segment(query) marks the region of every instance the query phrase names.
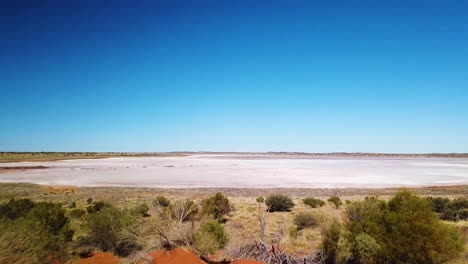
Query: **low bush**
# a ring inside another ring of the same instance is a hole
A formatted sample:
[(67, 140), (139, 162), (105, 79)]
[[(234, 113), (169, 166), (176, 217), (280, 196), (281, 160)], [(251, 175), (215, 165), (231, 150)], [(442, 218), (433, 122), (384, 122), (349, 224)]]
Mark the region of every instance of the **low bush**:
[(93, 198), (88, 198), (87, 200), (87, 204), (92, 204), (93, 200)]
[[(457, 257), (463, 250), (463, 243), (456, 229), (442, 222), (433, 211), (433, 204), (428, 200), (417, 196), (406, 190), (397, 194), (388, 202), (375, 198), (369, 198), (361, 202), (355, 202), (345, 210), (347, 234), (346, 238), (349, 244), (356, 247), (358, 242), (363, 247), (379, 248), (375, 263), (424, 263), (428, 264), (443, 263)], [(366, 253), (354, 247), (352, 259), (357, 262), (365, 255), (370, 256), (371, 249)], [(375, 242), (370, 239), (363, 237), (363, 233), (373, 238)]]
[(440, 218), (444, 220), (452, 221), (465, 220), (467, 219), (466, 212), (468, 209), (468, 198), (462, 197), (451, 200), (447, 198), (437, 197), (426, 197), (432, 203), (433, 209), (436, 213), (439, 213)]
[(221, 219), (221, 218), (229, 213), (231, 209), (231, 207), (229, 203), (229, 199), (221, 194), (220, 192), (217, 192), (214, 196), (209, 198), (202, 201), (202, 213), (205, 215), (210, 215), (214, 217), (216, 219)]
[(325, 205), (325, 202), (322, 200), (312, 197), (308, 197), (302, 200), (304, 204), (309, 206), (313, 208), (316, 208), (321, 207)]
[(265, 202), (265, 198), (263, 197), (257, 197), (256, 200), (258, 203), (264, 203)]
[(198, 212), (198, 206), (191, 200), (188, 199), (184, 200), (178, 200), (172, 203), (171, 204), (168, 208), (169, 213), (171, 217), (179, 222), (189, 221), (194, 219), (194, 218)]
[[(93, 246), (104, 252), (109, 251), (125, 257), (128, 252), (121, 248), (128, 248), (128, 244), (133, 244), (133, 242), (128, 240), (124, 233), (125, 228), (131, 224), (132, 224), (132, 218), (124, 211), (118, 208), (110, 206), (95, 212), (87, 217), (84, 225), (87, 231), (87, 236), (81, 240), (81, 245)], [(122, 243), (126, 243), (127, 247), (123, 247)], [(132, 247), (136, 249), (136, 246)]]
[(312, 213), (308, 212), (302, 212), (298, 214), (297, 214), (294, 219), (294, 222), (298, 229), (299, 230), (300, 230), (318, 225), (315, 217)]
[(325, 264), (335, 264), (337, 259), (338, 253), (338, 246), (340, 238), (341, 232), (341, 225), (336, 219), (325, 231), (323, 235), (321, 246), (321, 248), (323, 255), (323, 260)]
[(211, 220), (204, 223), (202, 223), (195, 233), (195, 237), (196, 245), (199, 251), (205, 253), (214, 254), (218, 250), (222, 249), (225, 245), (227, 243), (228, 237), (223, 225), (215, 220)]
[(99, 201), (93, 204), (90, 204), (87, 208), (87, 212), (90, 214), (92, 214), (100, 211), (105, 208), (109, 208), (113, 206), (112, 205), (106, 202), (102, 201)]
[(341, 200), (338, 196), (331, 196), (328, 200), (328, 202), (332, 203), (336, 208), (337, 209), (343, 204)]
[(284, 212), (291, 211), (291, 210), (294, 206), (292, 199), (288, 196), (280, 194), (276, 194), (274, 195), (270, 195), (265, 201), (266, 204), (269, 212)]
[(152, 204), (156, 206), (167, 207), (170, 205), (170, 200), (165, 197), (166, 196), (159, 195), (158, 197), (157, 195), (155, 202)]
[(76, 208), (69, 211), (69, 216), (73, 218), (82, 218), (86, 213), (87, 212), (83, 209), (79, 208)]
[(376, 263), (378, 255), (379, 255), (380, 247), (379, 245), (373, 237), (365, 233), (361, 233), (356, 236), (354, 241), (352, 245), (352, 251), (354, 256), (358, 263), (367, 264), (371, 264)]
[(76, 202), (72, 202), (69, 206), (68, 208), (73, 209), (71, 208), (76, 208)]
[(66, 256), (65, 250), (68, 242), (72, 239), (74, 232), (70, 227), (68, 218), (65, 215), (65, 211), (60, 203), (34, 202), (28, 199), (22, 199), (18, 200), (11, 200), (7, 203), (0, 206), (0, 253), (0, 263), (44, 263), (46, 257), (59, 252), (61, 257)]
[(138, 205), (130, 211), (134, 215), (144, 217), (149, 217), (150, 215), (148, 214), (149, 208), (149, 206), (147, 204), (143, 203)]

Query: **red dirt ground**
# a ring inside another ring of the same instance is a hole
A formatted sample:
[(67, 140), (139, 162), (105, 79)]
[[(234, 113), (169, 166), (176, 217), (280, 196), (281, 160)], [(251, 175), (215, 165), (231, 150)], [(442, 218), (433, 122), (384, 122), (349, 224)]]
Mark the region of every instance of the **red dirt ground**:
[(118, 264), (120, 263), (119, 258), (110, 253), (100, 252), (94, 252), (92, 256), (87, 258), (80, 259), (79, 264)]
[(201, 260), (198, 256), (191, 251), (183, 248), (179, 248), (171, 251), (154, 251), (149, 254), (152, 259), (154, 264), (207, 264)]

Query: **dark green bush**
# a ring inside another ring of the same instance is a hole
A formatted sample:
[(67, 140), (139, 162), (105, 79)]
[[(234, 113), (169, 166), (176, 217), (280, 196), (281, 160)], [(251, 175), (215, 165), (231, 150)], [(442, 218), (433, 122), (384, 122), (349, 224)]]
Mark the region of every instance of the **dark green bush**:
[(76, 208), (76, 202), (72, 202), (69, 206), (70, 209), (75, 208)]
[(265, 198), (263, 197), (260, 197), (256, 198), (256, 201), (259, 203), (264, 203), (265, 202)]
[(316, 208), (321, 207), (325, 205), (325, 202), (323, 200), (312, 197), (308, 197), (302, 200), (304, 204), (309, 206), (313, 208)]
[(332, 203), (336, 208), (337, 209), (343, 204), (340, 198), (336, 196), (331, 196), (328, 200), (328, 202)]
[(29, 199), (20, 199), (16, 200), (12, 198), (9, 202), (0, 206), (0, 217), (5, 217), (11, 219), (15, 219), (23, 216), (30, 211), (30, 210), (34, 208), (35, 204), (34, 202), (33, 202)]
[(336, 219), (331, 225), (325, 232), (323, 236), (321, 247), (325, 264), (335, 264), (338, 254), (338, 246), (340, 238), (341, 232), (341, 225)]
[(291, 198), (285, 195), (279, 194), (274, 194), (276, 195), (271, 195), (267, 198), (265, 202), (268, 208), (269, 213), (270, 212), (275, 212), (290, 211), (294, 206), (294, 204)]
[(102, 201), (99, 201), (95, 203), (88, 206), (87, 208), (87, 212), (90, 214), (92, 214), (101, 211), (102, 209), (112, 207), (112, 205), (106, 202)]
[(88, 198), (87, 200), (87, 204), (91, 204), (93, 202), (93, 198)]
[(434, 211), (438, 213), (441, 219), (451, 221), (455, 221), (462, 220), (466, 219), (466, 210), (468, 210), (468, 198), (461, 197), (451, 200), (447, 198), (437, 197), (426, 197), (432, 203)]
[(461, 220), (468, 220), (468, 209), (466, 208), (462, 209), (461, 208), (458, 212), (458, 218)]
[(133, 215), (145, 217), (149, 217), (150, 215), (148, 214), (149, 208), (150, 207), (146, 204), (145, 203), (141, 204), (132, 209), (131, 212)]
[[(433, 211), (433, 204), (428, 200), (405, 191), (399, 193), (388, 202), (374, 198), (369, 198), (362, 202), (355, 202), (346, 209), (346, 227), (348, 231), (346, 238), (349, 244), (355, 245), (358, 235), (365, 233), (374, 239), (379, 248), (379, 252), (375, 263), (406, 263), (410, 264), (423, 263), (429, 264), (442, 263), (454, 258), (463, 250), (463, 243), (456, 229), (442, 222)], [(352, 249), (354, 262), (363, 257), (356, 253), (358, 249)]]
[(164, 196), (161, 195), (156, 197), (156, 200), (154, 204), (156, 206), (168, 207), (170, 204), (170, 200), (168, 199)]
[(221, 194), (222, 193), (218, 192), (214, 196), (209, 198), (202, 201), (202, 213), (205, 215), (210, 215), (214, 217), (216, 219), (221, 219), (221, 218), (229, 213), (231, 209), (231, 207), (229, 203), (229, 199)]
[(70, 229), (68, 218), (65, 215), (65, 211), (59, 203), (34, 202), (28, 199), (21, 199), (19, 200), (10, 200), (8, 203), (0, 205), (0, 253), (0, 263), (44, 263), (44, 258), (52, 254), (57, 254), (57, 252), (61, 252), (60, 256), (67, 256), (63, 251), (67, 247), (67, 242), (71, 241), (74, 231)]
[(87, 212), (83, 209), (79, 208), (76, 208), (69, 211), (69, 216), (73, 218), (82, 218), (86, 213)]
[[(96, 247), (103, 251), (110, 251), (120, 255), (122, 255), (122, 247), (121, 243), (125, 240), (129, 240), (124, 236), (123, 232), (132, 222), (132, 218), (124, 211), (111, 205), (110, 207), (106, 207), (89, 215), (86, 219), (84, 225), (87, 231), (87, 236), (82, 239), (81, 244), (84, 245)], [(126, 241), (127, 245), (132, 243), (129, 243), (133, 241)]]
[(312, 213), (308, 212), (302, 212), (298, 214), (297, 214), (294, 219), (294, 222), (298, 229), (299, 230), (300, 230), (318, 225), (315, 217)]
[(222, 224), (219, 223), (215, 220), (211, 220), (204, 223), (199, 227), (195, 233), (195, 239), (197, 246), (200, 251), (209, 253), (214, 254), (218, 250), (223, 248), (227, 242), (228, 238), (227, 234)]
[(447, 198), (437, 197), (427, 197), (428, 200), (432, 202), (434, 209), (435, 212), (439, 213), (443, 213), (444, 211), (447, 207), (450, 202), (451, 201)]

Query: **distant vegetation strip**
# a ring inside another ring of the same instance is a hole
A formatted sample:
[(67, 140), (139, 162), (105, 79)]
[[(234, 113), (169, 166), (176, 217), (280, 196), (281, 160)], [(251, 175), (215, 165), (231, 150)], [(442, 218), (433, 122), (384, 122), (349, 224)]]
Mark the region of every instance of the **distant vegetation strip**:
[(186, 152), (0, 152), (0, 162), (42, 161), (49, 161), (75, 159), (92, 159), (118, 157), (157, 157), (180, 156), (184, 156), (198, 154), (216, 154), (227, 155), (231, 154), (244, 155), (282, 155), (286, 156), (329, 157), (424, 157), (447, 158), (468, 158), (468, 153), (437, 153), (415, 154), (406, 154), (374, 153), (347, 153), (343, 152), (325, 153), (286, 152), (190, 152), (184, 151)]
[(0, 163), (10, 162), (33, 161), (54, 161), (58, 160), (81, 159), (95, 159), (100, 158), (123, 157), (155, 157), (178, 156), (183, 156), (188, 155), (183, 153), (147, 153), (125, 152), (0, 152)]

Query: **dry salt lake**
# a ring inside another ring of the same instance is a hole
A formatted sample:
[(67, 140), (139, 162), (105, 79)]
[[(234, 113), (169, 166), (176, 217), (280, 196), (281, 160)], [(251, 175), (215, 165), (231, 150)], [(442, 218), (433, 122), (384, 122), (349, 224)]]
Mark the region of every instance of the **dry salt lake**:
[(7, 171), (0, 174), (0, 182), (24, 182), (51, 185), (106, 186), (169, 187), (177, 188), (198, 187), (216, 187), (293, 188), (297, 187), (332, 188), (361, 187), (412, 187), (468, 184), (468, 159), (459, 158), (355, 157), (326, 157), (279, 155), (195, 155), (180, 157), (133, 157), (98, 159), (66, 160), (61, 161), (5, 163), (0, 165), (8, 167), (21, 166), (45, 166), (49, 168), (18, 171)]

